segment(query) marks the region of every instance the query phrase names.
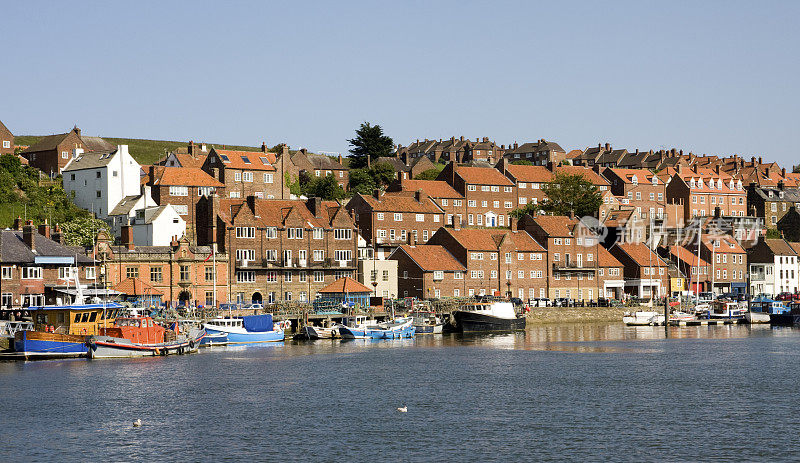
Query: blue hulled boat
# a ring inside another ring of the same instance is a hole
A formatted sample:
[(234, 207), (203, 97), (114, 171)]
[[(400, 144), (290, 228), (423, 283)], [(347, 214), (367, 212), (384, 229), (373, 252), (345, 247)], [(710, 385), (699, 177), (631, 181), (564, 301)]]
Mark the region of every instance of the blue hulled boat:
[(275, 330), (274, 327), (271, 314), (246, 316), (239, 318), (219, 318), (211, 320), (203, 325), (209, 338), (210, 336), (214, 344), (245, 344), (284, 341), (284, 334), (283, 330)]
[(343, 326), (339, 328), (339, 333), (342, 338), (349, 339), (387, 339), (410, 338), (414, 336), (415, 330), (411, 318), (399, 318), (390, 322), (375, 324), (368, 324), (356, 326)]

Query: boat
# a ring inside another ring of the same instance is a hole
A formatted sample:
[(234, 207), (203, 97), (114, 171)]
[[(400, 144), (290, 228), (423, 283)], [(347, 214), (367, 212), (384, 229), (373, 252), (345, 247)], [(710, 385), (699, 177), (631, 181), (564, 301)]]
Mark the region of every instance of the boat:
[(142, 357), (196, 352), (205, 335), (205, 331), (201, 329), (194, 329), (187, 334), (179, 333), (177, 327), (174, 331), (161, 326), (148, 316), (131, 316), (116, 319), (114, 327), (101, 329), (98, 336), (89, 336), (86, 342), (88, 349), (89, 357), (93, 359), (103, 358)]
[(339, 327), (339, 333), (342, 338), (347, 339), (390, 339), (409, 338), (414, 336), (415, 332), (411, 317), (407, 317), (395, 319), (389, 322), (373, 324), (366, 324), (358, 326), (343, 326)]
[(34, 330), (18, 330), (14, 336), (14, 346), (15, 356), (24, 359), (40, 359), (86, 357), (89, 353), (86, 341), (87, 336), (99, 334), (102, 326), (113, 323), (117, 316), (125, 308), (117, 303), (107, 303), (105, 304), (79, 304), (27, 307), (32, 314)]
[(526, 327), (526, 318), (524, 316), (518, 316), (514, 309), (514, 305), (510, 302), (504, 302), (496, 301), (494, 302), (479, 302), (468, 304), (454, 311), (452, 314), (456, 330), (463, 332), (499, 331), (522, 330)]
[(685, 312), (681, 311), (673, 311), (669, 317), (670, 322), (674, 322), (689, 321), (696, 320), (696, 316), (692, 313)]
[(749, 311), (747, 311), (744, 316), (746, 321), (751, 324), (765, 324), (771, 322), (771, 318), (769, 313)]
[(225, 344), (243, 344), (284, 341), (284, 331), (275, 329), (271, 314), (263, 314), (232, 318), (217, 318), (209, 321), (203, 325), (206, 335), (214, 337), (223, 334), (226, 336)]
[(626, 312), (623, 317), (623, 322), (628, 326), (647, 326), (657, 324), (663, 324), (664, 320), (664, 314), (656, 311), (637, 311), (635, 312)]
[(338, 326), (336, 325), (326, 328), (324, 327), (309, 325), (304, 326), (304, 331), (308, 339), (331, 339), (338, 335)]
[(415, 334), (442, 334), (444, 325), (440, 318), (433, 312), (422, 311), (418, 311), (411, 314), (413, 321), (412, 323), (415, 329)]
[(800, 324), (800, 309), (794, 304), (787, 306), (784, 302), (775, 300), (764, 296), (759, 296), (752, 300), (750, 305), (752, 313), (757, 313), (769, 316), (769, 323), (773, 325), (787, 326), (791, 326), (796, 324)]
[(720, 301), (719, 300), (713, 302), (707, 316), (712, 319), (743, 319), (747, 310), (738, 303), (736, 302)]

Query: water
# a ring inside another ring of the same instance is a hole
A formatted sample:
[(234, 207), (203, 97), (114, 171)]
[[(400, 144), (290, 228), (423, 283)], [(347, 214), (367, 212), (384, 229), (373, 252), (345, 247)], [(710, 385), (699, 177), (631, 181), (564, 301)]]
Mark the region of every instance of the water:
[[(598, 461), (687, 461), (798, 460), (793, 440), (800, 423), (795, 400), (800, 379), (800, 330), (753, 326), (671, 327), (668, 340), (660, 327), (626, 327), (616, 324), (530, 328), (526, 333), (480, 336), (420, 336), (413, 340), (337, 342), (329, 341), (201, 350), (197, 355), (142, 359), (45, 361), (0, 364), (0, 459), (32, 461), (218, 461), (222, 460), (347, 461), (380, 459), (395, 461)], [(137, 417), (144, 423), (140, 429), (131, 427)], [(395, 411), (405, 404), (408, 414)]]

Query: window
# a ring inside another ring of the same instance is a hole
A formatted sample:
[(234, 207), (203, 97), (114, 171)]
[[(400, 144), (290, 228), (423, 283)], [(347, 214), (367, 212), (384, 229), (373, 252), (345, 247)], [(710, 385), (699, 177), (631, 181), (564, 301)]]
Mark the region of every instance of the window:
[(59, 270), (59, 276), (58, 278), (62, 280), (71, 280), (75, 278), (76, 270), (78, 269), (71, 267), (60, 267)]
[(277, 250), (273, 249), (269, 249), (265, 250), (265, 260), (269, 262), (273, 262), (277, 261)]
[(1, 272), (1, 278), (4, 280), (12, 279), (13, 277), (13, 267), (2, 267)]
[(175, 210), (178, 215), (185, 216), (183, 215), (188, 215), (188, 206), (186, 205), (172, 205), (173, 209)]
[(186, 265), (181, 265), (179, 271), (179, 275), (180, 281), (185, 282), (190, 280), (190, 266)]
[(236, 260), (241, 261), (255, 261), (255, 249), (236, 249)]
[(518, 252), (517, 255), (518, 261), (522, 261), (525, 260), (525, 256), (524, 253), (520, 252)]
[(255, 238), (255, 227), (236, 227), (235, 230), (236, 238)]
[(304, 229), (302, 228), (288, 228), (287, 231), (287, 238), (290, 239), (302, 239), (303, 237), (303, 233)]
[(487, 192), (491, 191), (491, 190), (490, 186), (486, 185), (482, 185), (481, 187), (481, 191), (483, 192)]
[(318, 271), (314, 271), (314, 282), (324, 282), (324, 275), (323, 271), (316, 270)]
[(523, 279), (525, 276), (525, 271), (523, 270), (518, 270), (518, 279)]
[(85, 278), (88, 280), (92, 280), (96, 279), (96, 268), (94, 267), (87, 267), (85, 270)]
[(102, 192), (99, 190), (96, 191), (96, 196), (97, 198), (101, 198), (102, 196)]
[(455, 207), (461, 207), (462, 205), (462, 200), (458, 199), (455, 199), (453, 202)]
[(246, 172), (242, 172), (242, 181), (245, 182), (253, 182), (253, 173), (248, 171), (244, 171)]
[(438, 270), (433, 272), (433, 277), (434, 281), (441, 280), (445, 279), (444, 278), (444, 272), (440, 270)]
[(212, 291), (205, 291), (205, 305), (208, 306), (212, 306), (215, 304), (214, 297), (214, 292)]
[(415, 216), (416, 222), (424, 222), (425, 218), (424, 214), (416, 214), (416, 218)]
[(448, 199), (441, 199), (441, 205), (444, 207), (448, 206)]
[(271, 173), (264, 173), (263, 175), (263, 179), (264, 183), (272, 184), (274, 181), (273, 174)]
[(275, 271), (268, 271), (266, 274), (266, 280), (268, 283), (272, 283), (277, 282), (277, 272)]
[(188, 187), (184, 186), (170, 186), (169, 189), (169, 195), (172, 196), (188, 196)]
[(241, 174), (241, 172), (235, 172), (234, 175), (234, 179), (236, 182), (240, 182), (242, 177)]
[(241, 193), (237, 191), (230, 191), (230, 195), (229, 193), (230, 198), (239, 198), (241, 197)]
[(205, 266), (204, 273), (205, 277), (205, 281), (212, 281), (214, 280), (215, 272), (215, 268), (212, 266)]
[(10, 148), (10, 141), (6, 140), (4, 140), (3, 143), (3, 148)]
[(212, 187), (198, 187), (198, 196), (203, 196), (210, 197), (214, 192), (216, 190)]
[[(352, 239), (352, 229), (335, 229), (334, 232), (334, 236), (336, 240), (347, 240)], [(320, 229), (316, 229), (316, 228), (313, 230), (322, 230)]]
[(335, 260), (340, 262), (344, 261), (348, 261), (352, 259), (352, 251), (350, 250), (335, 250)]
[(313, 253), (313, 259), (318, 262), (324, 260), (324, 250), (314, 250)]
[(126, 267), (126, 278), (138, 278), (139, 276), (139, 268), (137, 267)]
[(426, 242), (428, 241), (429, 233), (430, 232), (426, 229), (424, 230), (423, 231), (423, 241)]
[(468, 200), (468, 207), (476, 207), (476, 200)]
[(459, 271), (455, 271), (453, 277), (458, 280), (463, 279), (463, 272)]
[(284, 271), (284, 281), (288, 283), (288, 282), (292, 282), (292, 272), (290, 271)]
[(2, 295), (0, 299), (0, 306), (5, 307), (11, 307), (13, 304), (13, 294), (11, 293), (2, 293)]
[(162, 267), (150, 267), (150, 281), (153, 282), (162, 282), (163, 278)]
[(237, 283), (250, 283), (255, 282), (255, 271), (236, 271), (236, 279)]
[(468, 185), (468, 191), (476, 191), (476, 185)]
[(394, 221), (401, 221), (403, 220), (402, 213), (394, 213)]

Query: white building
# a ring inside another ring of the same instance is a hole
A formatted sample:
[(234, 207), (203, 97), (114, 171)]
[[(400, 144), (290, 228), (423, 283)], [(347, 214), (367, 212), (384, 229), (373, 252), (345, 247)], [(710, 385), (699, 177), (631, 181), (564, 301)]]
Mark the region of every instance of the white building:
[(62, 172), (64, 190), (68, 193), (74, 193), (74, 203), (84, 209), (94, 212), (99, 219), (108, 219), (110, 212), (126, 197), (141, 195), (140, 184), (140, 175), (141, 167), (128, 152), (128, 145), (119, 145), (112, 151), (102, 151), (85, 153), (81, 150), (76, 150), (72, 158)]
[(782, 292), (797, 292), (800, 287), (800, 271), (797, 252), (791, 244), (783, 239), (762, 239), (749, 250), (748, 258), (750, 277), (750, 294), (755, 296), (762, 293), (774, 296)]
[[(126, 232), (124, 225), (122, 241), (127, 244), (130, 239), (137, 246), (168, 246), (174, 237), (182, 238), (186, 228), (186, 222), (182, 219), (171, 205), (166, 205), (149, 207), (136, 210), (135, 215), (127, 226), (131, 232)], [(130, 233), (129, 237), (124, 235)]]

